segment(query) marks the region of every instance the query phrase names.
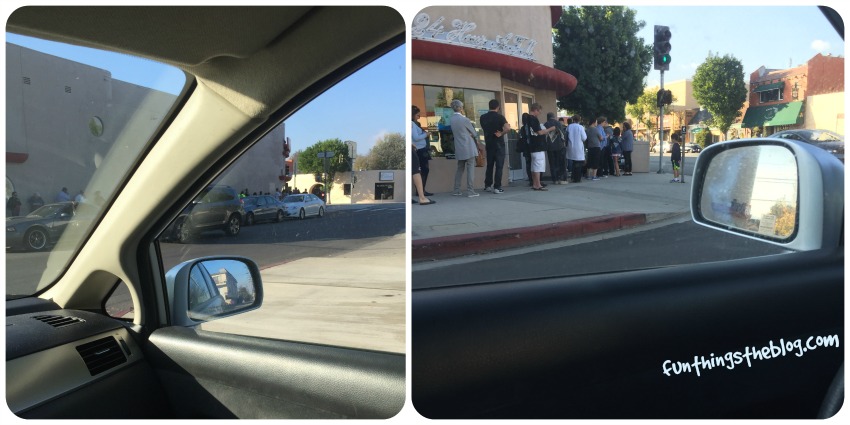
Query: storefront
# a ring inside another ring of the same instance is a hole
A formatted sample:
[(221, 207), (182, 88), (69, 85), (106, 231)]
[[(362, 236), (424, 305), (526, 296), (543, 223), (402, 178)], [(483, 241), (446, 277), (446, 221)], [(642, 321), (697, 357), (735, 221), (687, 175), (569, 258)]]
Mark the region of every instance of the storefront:
[[(452, 191), (456, 163), (453, 159), (454, 142), (448, 121), (453, 112), (448, 105), (454, 98), (464, 102), (464, 112), (479, 132), (479, 139), (483, 141), (479, 122), (480, 116), (487, 112), (490, 99), (498, 99), (502, 105), (501, 112), (513, 129), (504, 139), (507, 154), (503, 185), (511, 181), (526, 179), (525, 163), (515, 149), (522, 113), (528, 112), (531, 103), (541, 103), (544, 113), (557, 111), (556, 98), (571, 93), (578, 83), (573, 76), (553, 68), (552, 28), (561, 16), (561, 6), (529, 6), (525, 7), (428, 7), (416, 16), (412, 28), (412, 103), (421, 109), (420, 125), (428, 131), (433, 159), (426, 189), (432, 192)], [(477, 168), (475, 174), (476, 188), (483, 188), (484, 168)]]

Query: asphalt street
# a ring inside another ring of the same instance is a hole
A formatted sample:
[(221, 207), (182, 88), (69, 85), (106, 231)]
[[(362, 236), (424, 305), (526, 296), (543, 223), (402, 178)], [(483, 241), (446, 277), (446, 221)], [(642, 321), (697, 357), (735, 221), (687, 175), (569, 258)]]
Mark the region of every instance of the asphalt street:
[(412, 285), (414, 290), (434, 287), (562, 276), (569, 276), (593, 273), (602, 273), (727, 260), (783, 253), (783, 249), (759, 241), (743, 238), (698, 225), (684, 217), (626, 231), (619, 231), (597, 236), (490, 254), (468, 256), (457, 259), (413, 264)]

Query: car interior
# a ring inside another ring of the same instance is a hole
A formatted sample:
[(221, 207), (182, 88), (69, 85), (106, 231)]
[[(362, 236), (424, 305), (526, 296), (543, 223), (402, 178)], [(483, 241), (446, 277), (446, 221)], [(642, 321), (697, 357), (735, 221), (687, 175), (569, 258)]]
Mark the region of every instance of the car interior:
[[(187, 204), (258, 139), (328, 88), (405, 41), (405, 24), (401, 16), (390, 7), (84, 7), (28, 6), (14, 10), (6, 24), (9, 33), (118, 52), (172, 65), (184, 71), (189, 81), (174, 108), (121, 179), (68, 262), (48, 258), (48, 266), (58, 278), (41, 282), (35, 295), (6, 300), (6, 400), (11, 412), (25, 419), (66, 418), (109, 419), (176, 418), (206, 419), (265, 418), (388, 418), (398, 414), (405, 402), (405, 354), (399, 354), (202, 331), (169, 289), (188, 287), (186, 273), (168, 279), (159, 256), (158, 236)], [(120, 283), (128, 287), (135, 313), (130, 320), (115, 319), (106, 313), (105, 302)], [(258, 289), (246, 302), (260, 305), (262, 291)], [(238, 260), (245, 270), (257, 268), (250, 260)], [(226, 298), (215, 294), (218, 312)]]

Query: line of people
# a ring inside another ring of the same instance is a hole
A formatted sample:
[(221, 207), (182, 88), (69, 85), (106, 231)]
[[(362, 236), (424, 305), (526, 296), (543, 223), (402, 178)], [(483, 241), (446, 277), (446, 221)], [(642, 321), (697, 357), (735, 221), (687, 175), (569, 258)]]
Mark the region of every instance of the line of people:
[[(634, 145), (634, 136), (629, 122), (623, 122), (623, 129), (607, 126), (607, 118), (603, 116), (593, 120), (586, 129), (580, 115), (557, 118), (554, 112), (547, 113), (545, 122), (541, 123), (538, 117), (542, 112), (542, 105), (534, 102), (523, 116), (516, 152), (524, 154), (529, 184), (534, 191), (546, 191), (546, 185), (541, 179), (546, 170), (547, 155), (553, 184), (579, 183), (584, 177), (592, 182), (608, 176), (632, 175), (632, 153)], [(499, 100), (493, 99), (489, 102), (489, 110), (479, 118), (484, 138), (484, 146), (479, 141), (479, 136), (471, 121), (463, 115), (464, 104), (458, 99), (453, 99), (449, 105), (453, 111), (450, 121), (454, 142), (457, 165), (452, 196), (479, 197), (474, 188), (474, 171), (477, 156), (486, 156), (485, 191), (499, 194), (505, 192), (502, 187), (504, 163), (506, 157), (504, 137), (512, 128), (500, 111), (501, 107)], [(413, 180), (419, 199), (414, 201), (426, 206), (435, 203), (427, 197), (434, 195), (425, 189), (429, 171), (430, 150), (427, 133), (419, 124), (420, 110), (416, 105), (412, 106)], [(461, 184), (465, 173), (466, 179), (466, 192), (461, 192)], [(620, 170), (620, 157), (624, 158), (624, 168)]]

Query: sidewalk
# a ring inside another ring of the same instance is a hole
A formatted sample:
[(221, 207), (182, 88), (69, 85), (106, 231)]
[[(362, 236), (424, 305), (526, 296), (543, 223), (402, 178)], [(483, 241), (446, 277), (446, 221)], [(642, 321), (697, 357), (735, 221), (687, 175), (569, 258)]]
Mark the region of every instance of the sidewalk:
[[(691, 176), (685, 176), (686, 183), (671, 183), (672, 173), (658, 174), (653, 171), (628, 176), (601, 178), (597, 181), (584, 180), (580, 183), (555, 185), (543, 178), (548, 190), (544, 192), (531, 190), (527, 181), (517, 181), (503, 188), (505, 193), (495, 194), (476, 187), (479, 197), (453, 196), (449, 193), (437, 193), (431, 197), (437, 204), (425, 206), (412, 205), (412, 258), (414, 262), (462, 256), (482, 252), (488, 252), (578, 237), (646, 224), (677, 215), (689, 214)], [(476, 173), (484, 173), (484, 168), (475, 168)]]

